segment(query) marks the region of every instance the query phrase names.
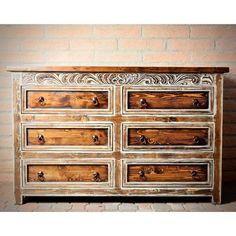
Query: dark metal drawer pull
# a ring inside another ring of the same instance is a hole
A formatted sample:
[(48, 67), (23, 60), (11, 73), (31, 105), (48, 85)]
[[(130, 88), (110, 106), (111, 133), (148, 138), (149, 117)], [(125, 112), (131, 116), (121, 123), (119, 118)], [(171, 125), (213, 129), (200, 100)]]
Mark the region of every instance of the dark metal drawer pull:
[(192, 171), (191, 174), (192, 177), (196, 177), (197, 175), (197, 171)]
[(142, 178), (145, 176), (145, 172), (142, 170), (141, 169), (138, 173), (141, 179)]
[(206, 144), (206, 140), (203, 138), (197, 137), (199, 136), (194, 136), (193, 138), (194, 144), (199, 145), (205, 145)]
[(38, 179), (41, 183), (42, 182), (45, 180), (44, 173), (45, 172), (41, 171), (37, 173), (38, 177)]
[(200, 103), (198, 99), (193, 99), (192, 103), (194, 107), (198, 108), (198, 106), (199, 108), (201, 104)]
[(92, 101), (94, 105), (94, 106), (98, 106), (99, 104), (98, 98), (97, 97), (93, 97), (92, 100)]
[(41, 96), (38, 98), (38, 103), (39, 101), (40, 105), (44, 106), (42, 105), (45, 105), (45, 100), (43, 96)]
[(40, 144), (44, 144), (45, 143), (45, 139), (43, 135), (40, 134), (38, 137), (38, 141)]
[(143, 144), (147, 144), (147, 140), (145, 136), (143, 135), (141, 135), (140, 138), (140, 142)]
[(100, 174), (98, 172), (94, 172), (93, 175), (93, 180), (96, 182), (100, 182), (101, 181)]
[(148, 105), (145, 98), (141, 98), (140, 100), (140, 104), (141, 108), (145, 109), (145, 107), (146, 109)]
[(98, 144), (98, 136), (97, 135), (93, 135), (92, 138), (93, 142), (96, 144)]

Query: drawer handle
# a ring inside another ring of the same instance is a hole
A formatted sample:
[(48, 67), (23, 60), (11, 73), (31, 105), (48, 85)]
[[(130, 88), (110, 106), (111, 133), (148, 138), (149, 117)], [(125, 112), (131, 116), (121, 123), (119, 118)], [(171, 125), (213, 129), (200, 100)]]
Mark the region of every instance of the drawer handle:
[(94, 105), (94, 106), (98, 106), (99, 104), (98, 98), (97, 97), (93, 97), (92, 100), (92, 101)]
[(45, 105), (45, 100), (43, 96), (41, 96), (38, 98), (38, 103), (39, 101), (40, 105), (44, 106), (42, 105)]
[(45, 143), (45, 139), (43, 135), (40, 134), (38, 137), (38, 141), (40, 144), (44, 144)]
[(45, 172), (41, 171), (37, 173), (38, 177), (38, 179), (41, 183), (42, 182), (45, 180), (44, 173)]
[(206, 143), (206, 141), (204, 139), (197, 136), (196, 135), (193, 139), (194, 143), (197, 145), (205, 145)]
[(94, 172), (93, 175), (93, 180), (96, 182), (100, 182), (101, 181), (100, 174), (98, 172)]
[(193, 139), (193, 140), (195, 144), (199, 145), (201, 141), (199, 137), (195, 136)]
[(143, 135), (140, 136), (140, 141), (141, 143), (146, 145), (147, 143), (147, 138)]
[(192, 177), (196, 177), (197, 175), (197, 171), (192, 171), (191, 174)]
[(193, 99), (192, 102), (193, 106), (196, 107), (200, 107), (201, 104), (200, 103), (198, 99)]
[(146, 173), (142, 170), (141, 169), (138, 173), (140, 178), (144, 178), (145, 174)]
[(145, 98), (141, 98), (140, 101), (140, 105), (142, 109), (143, 109), (147, 108), (148, 105)]
[(93, 142), (96, 144), (98, 144), (98, 136), (97, 135), (93, 135), (92, 138)]

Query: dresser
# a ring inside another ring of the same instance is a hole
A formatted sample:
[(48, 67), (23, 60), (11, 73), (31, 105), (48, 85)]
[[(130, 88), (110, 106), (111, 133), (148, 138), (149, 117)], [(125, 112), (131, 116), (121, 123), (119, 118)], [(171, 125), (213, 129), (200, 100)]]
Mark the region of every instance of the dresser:
[(222, 136), (222, 114), (223, 74), (229, 72), (229, 68), (221, 67), (81, 67), (73, 66), (61, 67), (20, 68), (10, 69), (13, 76), (14, 99), (13, 103), (14, 109), (15, 198), (17, 204), (22, 204), (26, 196), (136, 196), (211, 197), (213, 203), (221, 203)]

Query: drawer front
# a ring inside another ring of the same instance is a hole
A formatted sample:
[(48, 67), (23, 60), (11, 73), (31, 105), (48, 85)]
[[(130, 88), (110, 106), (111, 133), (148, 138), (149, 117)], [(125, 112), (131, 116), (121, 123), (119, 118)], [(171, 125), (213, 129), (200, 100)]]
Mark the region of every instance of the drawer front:
[(168, 165), (164, 164), (146, 165), (139, 165), (135, 164), (133, 165), (128, 165), (127, 176), (127, 181), (130, 182), (190, 182), (207, 181), (207, 165), (205, 164), (201, 164), (199, 165), (195, 164), (191, 165), (182, 165), (178, 164)]
[(60, 125), (54, 124), (48, 125), (31, 125), (27, 124), (23, 125), (23, 132), (24, 136), (23, 149), (28, 150), (73, 150), (80, 151), (78, 150), (89, 151), (97, 151), (102, 150), (107, 151), (112, 150), (112, 124), (92, 124), (80, 123), (82, 124), (70, 125)]
[(93, 113), (97, 114), (102, 113), (112, 113), (112, 108), (113, 104), (112, 97), (112, 88), (111, 87), (107, 88), (87, 88), (69, 89), (37, 88), (31, 88), (23, 89), (23, 113), (47, 113), (68, 112), (72, 112)]
[(28, 165), (27, 174), (27, 182), (108, 182), (108, 166), (106, 165), (67, 165), (69, 164), (63, 165), (37, 165), (33, 164), (35, 165)]
[(145, 123), (137, 124), (129, 124), (123, 123), (123, 150), (131, 151), (132, 150), (150, 150), (167, 149), (186, 149), (184, 150), (193, 149), (211, 149), (212, 145), (213, 125), (199, 124), (194, 123), (190, 124), (185, 123), (179, 124), (164, 124), (156, 123), (149, 124)]
[(160, 185), (164, 187), (173, 186), (201, 186), (205, 185), (210, 187), (212, 184), (212, 161), (200, 162), (198, 160), (191, 162), (166, 162), (154, 160), (123, 160), (122, 169), (123, 167), (123, 187), (152, 187)]
[(92, 159), (70, 160), (66, 159), (62, 161), (63, 160), (54, 160), (52, 161), (45, 158), (38, 160), (22, 160), (21, 164), (22, 166), (22, 182), (23, 188), (56, 188), (60, 187), (65, 188), (88, 188), (114, 187), (114, 159), (106, 159), (100, 160), (96, 159), (90, 160)]
[(181, 90), (175, 89), (171, 90), (162, 90), (155, 88), (151, 88), (123, 88), (123, 95), (124, 98), (123, 103), (123, 110), (125, 114), (130, 114), (134, 115), (136, 112), (138, 115), (143, 114), (145, 115), (150, 114), (159, 114), (169, 112), (176, 114), (181, 113), (211, 113), (213, 105), (212, 101), (212, 89), (204, 90), (197, 90), (189, 89)]

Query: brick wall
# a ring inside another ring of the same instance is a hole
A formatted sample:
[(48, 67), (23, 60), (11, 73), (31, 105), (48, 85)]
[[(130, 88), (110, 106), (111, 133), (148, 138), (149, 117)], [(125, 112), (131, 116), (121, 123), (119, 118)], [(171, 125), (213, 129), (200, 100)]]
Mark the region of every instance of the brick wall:
[(9, 181), (13, 181), (13, 171), (12, 126), (11, 110), (12, 105), (11, 98), (12, 94), (10, 74), (4, 71), (6, 66), (29, 66), (52, 65), (124, 65), (163, 66), (229, 66), (231, 71), (226, 77), (224, 91), (224, 136), (223, 159), (223, 181), (236, 181), (236, 159), (235, 155), (236, 151), (236, 25), (206, 25), (202, 26), (196, 25), (76, 25), (60, 25), (62, 26), (40, 25), (19, 26), (13, 25), (7, 26), (1, 24), (0, 29), (0, 129), (0, 182)]

